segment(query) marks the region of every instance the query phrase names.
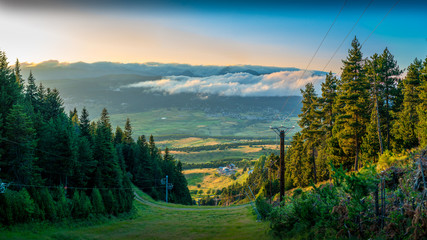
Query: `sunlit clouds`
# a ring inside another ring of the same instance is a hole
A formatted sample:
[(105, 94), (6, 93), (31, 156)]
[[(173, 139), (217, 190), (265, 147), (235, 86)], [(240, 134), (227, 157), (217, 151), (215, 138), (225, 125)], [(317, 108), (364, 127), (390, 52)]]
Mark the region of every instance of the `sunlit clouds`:
[(122, 87), (127, 88), (148, 88), (154, 91), (166, 92), (170, 94), (187, 93), (214, 94), (225, 96), (281, 96), (296, 95), (300, 94), (298, 90), (303, 88), (305, 84), (312, 82), (318, 89), (321, 82), (325, 79), (325, 75), (316, 75), (310, 72), (306, 72), (303, 76), (303, 71), (281, 71), (273, 73), (257, 76), (247, 73), (230, 73), (223, 75), (204, 77), (171, 76), (155, 81), (146, 81), (128, 85)]

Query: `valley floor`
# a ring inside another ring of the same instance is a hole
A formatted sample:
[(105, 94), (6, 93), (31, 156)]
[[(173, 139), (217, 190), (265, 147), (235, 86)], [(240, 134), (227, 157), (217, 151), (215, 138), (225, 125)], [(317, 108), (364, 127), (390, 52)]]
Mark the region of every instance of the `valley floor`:
[[(116, 220), (92, 226), (68, 227), (60, 227), (56, 225), (44, 227), (27, 225), (18, 226), (14, 227), (10, 230), (1, 230), (0, 239), (59, 239), (63, 240), (72, 239), (270, 239), (268, 232), (268, 223), (264, 222), (257, 222), (250, 206), (246, 206), (230, 208), (204, 208), (192, 206), (186, 207), (178, 205), (162, 203), (158, 203), (151, 199), (146, 195), (138, 191), (138, 195), (142, 196), (142, 201), (134, 200), (134, 205), (137, 213), (135, 218), (123, 220)], [(197, 209), (205, 209), (202, 211)]]

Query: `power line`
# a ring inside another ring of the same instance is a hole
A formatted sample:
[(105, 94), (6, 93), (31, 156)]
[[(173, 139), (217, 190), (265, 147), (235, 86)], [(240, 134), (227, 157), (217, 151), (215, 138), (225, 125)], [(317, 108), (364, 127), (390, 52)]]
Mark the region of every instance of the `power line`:
[(345, 41), (357, 25), (363, 16), (374, 0), (371, 0), (366, 7), (356, 22), (346, 36), (335, 51), (322, 70), (323, 71), (324, 71), (331, 61), (335, 56), (336, 54), (344, 43)]
[[(338, 18), (345, 6), (348, 0), (345, 0), (341, 8), (330, 26), (328, 30), (321, 41), (312, 57), (311, 58), (305, 69), (297, 81), (298, 82), (301, 80), (311, 64), (318, 52), (320, 48), (323, 44), (325, 40), (332, 28), (335, 24)], [(288, 97), (285, 102), (282, 106), (280, 112), (283, 111), (284, 106), (288, 103), (289, 97)]]
[[(357, 25), (361, 19), (362, 17), (370, 6), (374, 0), (371, 0), (366, 7), (362, 13), (359, 17), (358, 19), (351, 29), (347, 34), (335, 51), (328, 61), (327, 63), (322, 70), (323, 71), (324, 71), (331, 61), (335, 56), (336, 54), (344, 43), (348, 37)], [(295, 105), (295, 106), (292, 111), (289, 115), (290, 116), (293, 114), (296, 108), (302, 101), (302, 98), (299, 103)]]
[(396, 5), (401, 1), (399, 0), (397, 0), (394, 5), (393, 5), (382, 19), (376, 26), (373, 30), (368, 36), (365, 40), (361, 45), (362, 47), (370, 37), (376, 30), (379, 26), (385, 19)]

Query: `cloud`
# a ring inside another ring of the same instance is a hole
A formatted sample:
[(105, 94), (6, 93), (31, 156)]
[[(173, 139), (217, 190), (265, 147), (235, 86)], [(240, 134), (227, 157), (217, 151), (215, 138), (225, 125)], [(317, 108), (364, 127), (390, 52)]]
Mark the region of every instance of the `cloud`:
[(166, 92), (170, 94), (187, 93), (210, 94), (215, 94), (225, 96), (279, 96), (300, 95), (300, 90), (308, 83), (312, 82), (319, 94), (320, 83), (324, 81), (326, 75), (313, 74), (313, 72), (306, 72), (303, 76), (303, 71), (282, 71), (256, 76), (249, 73), (230, 73), (222, 75), (203, 77), (171, 76), (155, 81), (146, 81), (123, 86), (123, 88), (148, 88), (154, 91)]

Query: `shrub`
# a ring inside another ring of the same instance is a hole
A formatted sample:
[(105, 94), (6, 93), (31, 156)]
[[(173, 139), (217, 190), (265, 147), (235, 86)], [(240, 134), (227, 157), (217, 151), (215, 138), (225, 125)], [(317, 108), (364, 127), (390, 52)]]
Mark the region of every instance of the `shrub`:
[(98, 189), (96, 188), (95, 188), (92, 190), (91, 197), (93, 209), (93, 212), (96, 214), (101, 214), (105, 213), (105, 209), (103, 201), (100, 193)]
[(256, 206), (257, 210), (261, 216), (262, 219), (268, 219), (272, 210), (272, 206), (270, 204), (266, 202), (265, 198), (261, 196), (258, 196), (256, 199)]

